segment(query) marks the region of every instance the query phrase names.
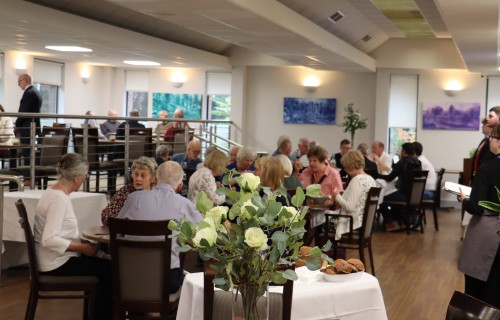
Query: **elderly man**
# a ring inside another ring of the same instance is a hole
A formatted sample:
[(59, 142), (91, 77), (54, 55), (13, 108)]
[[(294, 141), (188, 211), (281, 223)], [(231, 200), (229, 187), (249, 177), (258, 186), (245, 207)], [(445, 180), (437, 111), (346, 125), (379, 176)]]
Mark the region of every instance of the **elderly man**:
[(187, 148), (187, 153), (180, 153), (174, 154), (171, 158), (171, 160), (176, 162), (180, 164), (183, 169), (191, 170), (193, 173), (196, 169), (198, 164), (202, 162), (202, 161), (199, 157), (201, 153), (201, 143), (193, 140), (188, 143)]
[[(188, 122), (181, 122), (177, 121), (171, 125), (165, 132), (165, 137), (167, 141), (171, 141), (176, 133), (180, 130), (178, 129), (184, 129), (184, 131), (187, 127), (189, 130), (189, 126)], [(181, 120), (179, 119), (184, 119), (184, 110), (180, 108), (177, 108), (174, 112), (174, 119)]]
[(108, 112), (108, 116), (111, 118), (107, 120), (100, 125), (102, 134), (104, 134), (108, 139), (110, 134), (111, 133), (116, 133), (120, 124), (120, 123), (117, 119), (113, 119), (118, 116), (118, 112), (113, 109)]
[[(198, 223), (203, 219), (202, 215), (198, 212), (192, 202), (177, 193), (182, 189), (183, 183), (182, 181), (184, 172), (178, 163), (171, 161), (167, 161), (158, 167), (156, 176), (157, 184), (153, 189), (133, 192), (128, 197), (117, 218), (137, 220), (169, 220), (174, 219), (179, 221), (185, 219)], [(170, 282), (170, 287), (171, 293), (175, 292), (180, 289), (183, 279), (183, 272), (180, 267), (179, 252), (177, 241), (174, 236), (172, 240)]]
[(169, 114), (168, 111), (164, 110), (160, 110), (158, 114), (159, 118), (164, 120), (162, 122), (158, 123), (155, 129), (155, 133), (160, 137), (164, 136), (167, 130), (172, 126), (173, 126), (173, 123), (165, 120), (169, 118)]
[(309, 139), (304, 137), (299, 139), (298, 145), (298, 149), (297, 149), (291, 153), (289, 157), (292, 162), (294, 162), (298, 161), (302, 166), (302, 168), (305, 168), (309, 166), (309, 162), (307, 156), (307, 155), (309, 148)]
[[(128, 122), (129, 128), (145, 128), (145, 125), (140, 123), (138, 120), (133, 119), (129, 119), (129, 120), (123, 122), (118, 126), (117, 133), (117, 138), (120, 139), (124, 139), (125, 137), (125, 127)], [(129, 116), (132, 117), (139, 117), (140, 115), (138, 110), (137, 109), (133, 109), (132, 111), (131, 109)]]
[[(39, 92), (32, 84), (32, 77), (27, 74), (23, 74), (18, 77), (18, 86), (24, 91), (20, 103), (18, 113), (40, 113), (42, 102), (42, 98)], [(40, 118), (33, 118), (18, 117), (15, 122), (16, 131), (20, 139), (21, 144), (30, 144), (31, 132), (30, 127), (33, 120), (36, 125), (36, 134), (40, 134), (41, 130)], [(30, 148), (23, 148), (21, 152), (24, 159), (25, 166), (30, 164)]]
[(276, 156), (281, 154), (285, 155), (289, 157), (292, 151), (292, 145), (290, 137), (285, 135), (281, 135), (278, 139), (277, 144), (277, 148), (278, 149), (273, 152), (272, 156)]
[(229, 150), (230, 162), (230, 164), (236, 163), (237, 161), (237, 155), (240, 149), (240, 147), (235, 145), (236, 146), (232, 146)]
[(339, 153), (335, 153), (332, 157), (335, 162), (335, 166), (339, 169), (340, 174), (342, 177), (346, 177), (347, 175), (341, 163), (341, 159), (343, 155), (344, 155), (351, 150), (351, 142), (347, 139), (343, 139), (340, 143), (340, 151)]
[(389, 174), (392, 170), (392, 157), (384, 151), (385, 146), (383, 145), (385, 144), (380, 141), (375, 141), (372, 145), (372, 158), (375, 163), (376, 163), (377, 167), (378, 173), (383, 174)]

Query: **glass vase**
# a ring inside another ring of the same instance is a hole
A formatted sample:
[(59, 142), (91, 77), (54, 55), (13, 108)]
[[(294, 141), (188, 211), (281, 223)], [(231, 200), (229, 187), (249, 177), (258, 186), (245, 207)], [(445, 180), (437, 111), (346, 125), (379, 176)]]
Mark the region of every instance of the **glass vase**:
[(258, 285), (242, 284), (233, 289), (232, 300), (232, 320), (269, 320), (269, 299), (268, 284), (260, 286)]

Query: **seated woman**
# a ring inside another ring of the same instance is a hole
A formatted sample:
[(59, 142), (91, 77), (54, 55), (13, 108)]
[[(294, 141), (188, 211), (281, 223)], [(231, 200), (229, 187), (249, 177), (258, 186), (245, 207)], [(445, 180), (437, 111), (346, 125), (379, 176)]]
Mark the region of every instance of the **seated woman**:
[[(421, 170), (421, 162), (416, 157), (413, 143), (405, 143), (401, 146), (400, 159), (397, 163), (393, 165), (391, 173), (388, 175), (382, 175), (378, 174), (377, 177), (387, 181), (391, 181), (398, 178), (396, 185), (397, 191), (384, 195), (384, 201), (407, 201), (410, 191), (412, 183), (412, 171), (417, 170)], [(391, 231), (400, 230), (404, 226), (402, 222), (402, 213), (394, 210), (390, 210), (382, 203), (380, 207), (381, 211), (383, 214), (386, 225), (386, 230)], [(409, 218), (413, 225), (418, 225), (416, 218), (419, 214), (415, 213)]]
[(321, 184), (321, 195), (331, 195), (336, 188), (338, 192), (344, 191), (341, 178), (339, 172), (327, 163), (328, 153), (322, 146), (316, 146), (313, 148), (309, 149), (307, 156), (309, 160), (309, 167), (303, 170), (299, 177), (303, 188), (305, 188), (311, 184)]
[[(272, 157), (266, 157), (270, 159), (268, 159), (260, 172), (261, 186), (267, 187), (274, 192), (283, 187), (283, 184), (285, 175), (285, 171), (281, 162), (277, 156)], [(291, 202), (291, 196), (286, 192), (286, 196), (278, 196), (275, 200), (285, 206), (289, 206)]]
[[(0, 116), (0, 145), (13, 145), (14, 131), (14, 126), (11, 118), (9, 117)], [(0, 149), (0, 158), (4, 159), (10, 157), (10, 150), (6, 149)], [(3, 107), (0, 103), (0, 113), (6, 112)], [(5, 167), (3, 163), (1, 164)]]
[(229, 185), (233, 187), (239, 192), (239, 186), (236, 182), (235, 178), (241, 174), (249, 172), (253, 172), (255, 168), (254, 168), (253, 164), (257, 156), (255, 150), (252, 147), (246, 146), (240, 148), (237, 154), (237, 162), (229, 164), (226, 168), (230, 170), (234, 169), (239, 173), (232, 176), (235, 177), (229, 181)]
[(131, 167), (133, 183), (126, 185), (121, 188), (114, 194), (109, 203), (101, 212), (101, 218), (103, 225), (107, 226), (109, 217), (117, 217), (129, 194), (137, 190), (149, 190), (155, 184), (157, 165), (154, 159), (143, 156), (134, 161)]
[(57, 167), (57, 183), (44, 191), (37, 205), (34, 224), (34, 233), (39, 269), (41, 273), (54, 276), (68, 276), (79, 275), (94, 276), (98, 278), (94, 319), (112, 319), (112, 306), (111, 265), (109, 260), (105, 260), (94, 257), (98, 250), (95, 245), (81, 242), (78, 224), (69, 195), (73, 192), (77, 191), (88, 177), (88, 162), (78, 154), (70, 153), (64, 155), (59, 161)]
[[(107, 137), (102, 133), (100, 125), (97, 121), (96, 119), (85, 119), (84, 124), (88, 124), (90, 128), (97, 128), (98, 132), (98, 138), (101, 140), (107, 140)], [(95, 116), (95, 113), (92, 111), (87, 111), (85, 115), (90, 115)]]
[(270, 157), (266, 156), (265, 156), (258, 158), (254, 163), (254, 175), (258, 176), (262, 178), (262, 171), (269, 161)]
[[(341, 214), (353, 216), (353, 230), (360, 228), (362, 223), (366, 198), (371, 187), (375, 187), (376, 185), (375, 180), (364, 172), (365, 162), (364, 156), (358, 150), (352, 150), (341, 157), (341, 163), (344, 169), (351, 178), (349, 184), (342, 195), (337, 189), (332, 194), (333, 199), (341, 206)], [(341, 235), (349, 232), (349, 223), (348, 219), (341, 218), (337, 224), (335, 240), (340, 239)]]
[(300, 180), (297, 176), (293, 176), (293, 166), (291, 160), (287, 156), (283, 155), (278, 155), (277, 157), (281, 162), (285, 171), (285, 175), (284, 179), (283, 184), (285, 188), (286, 189), (294, 193), (297, 188), (298, 187), (302, 187), (302, 184)]
[(474, 179), (469, 200), (463, 193), (457, 198), (460, 202), (464, 201), (464, 207), (472, 216), (466, 232), (458, 262), (458, 269), (465, 275), (465, 293), (483, 301), (495, 307), (500, 309), (500, 237), (498, 233), (500, 229), (499, 213), (485, 208), (479, 205), (479, 201), (485, 200), (498, 204), (500, 200), (498, 196), (498, 190), (500, 190), (500, 125), (495, 125), (489, 137), (489, 148), (496, 157), (480, 166)]
[(210, 199), (215, 204), (221, 204), (225, 202), (225, 196), (216, 194), (217, 187), (216, 177), (221, 175), (229, 160), (225, 154), (218, 150), (214, 150), (204, 159), (203, 165), (194, 172), (189, 181), (189, 186), (187, 196), (192, 202), (196, 203), (197, 198), (199, 191), (205, 191), (209, 200)]

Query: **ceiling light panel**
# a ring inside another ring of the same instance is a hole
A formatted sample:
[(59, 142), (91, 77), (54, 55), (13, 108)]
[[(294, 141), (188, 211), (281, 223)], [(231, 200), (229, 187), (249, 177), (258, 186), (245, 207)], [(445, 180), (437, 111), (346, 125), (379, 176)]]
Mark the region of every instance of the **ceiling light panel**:
[(82, 47), (76, 46), (66, 46), (52, 45), (48, 45), (44, 47), (47, 49), (64, 52), (92, 52), (93, 50), (89, 48)]

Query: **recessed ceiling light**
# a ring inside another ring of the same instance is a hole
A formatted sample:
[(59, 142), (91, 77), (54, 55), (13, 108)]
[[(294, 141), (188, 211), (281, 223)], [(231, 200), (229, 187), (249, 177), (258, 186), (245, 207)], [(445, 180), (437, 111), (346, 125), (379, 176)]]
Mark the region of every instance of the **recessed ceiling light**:
[(141, 61), (129, 60), (127, 61), (122, 61), (126, 64), (140, 66), (160, 66), (161, 64), (156, 62), (150, 61)]
[(90, 52), (94, 51), (92, 49), (76, 46), (45, 46), (46, 49), (65, 52)]

